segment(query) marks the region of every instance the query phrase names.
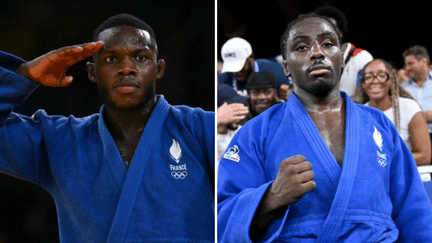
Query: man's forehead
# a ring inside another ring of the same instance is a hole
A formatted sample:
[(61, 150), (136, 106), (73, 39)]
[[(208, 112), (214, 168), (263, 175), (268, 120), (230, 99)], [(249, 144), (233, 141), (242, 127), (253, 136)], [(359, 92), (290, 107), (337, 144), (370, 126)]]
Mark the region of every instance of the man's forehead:
[(329, 23), (323, 19), (314, 17), (312, 18), (308, 18), (301, 21), (294, 25), (290, 31), (288, 40), (291, 41), (300, 36), (310, 36), (313, 34), (326, 34), (333, 35), (337, 38), (337, 33), (333, 26)]
[(154, 44), (150, 34), (148, 31), (129, 26), (115, 26), (117, 27), (108, 28), (100, 32), (99, 36), (99, 40), (101, 40), (108, 45), (111, 43), (115, 43), (124, 42), (124, 41), (133, 43), (140, 42), (144, 42), (143, 44), (150, 46), (154, 46)]

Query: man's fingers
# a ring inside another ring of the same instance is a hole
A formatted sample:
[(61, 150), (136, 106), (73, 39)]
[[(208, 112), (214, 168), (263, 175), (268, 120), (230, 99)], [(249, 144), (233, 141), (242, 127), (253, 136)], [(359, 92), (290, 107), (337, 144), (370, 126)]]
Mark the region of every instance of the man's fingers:
[(65, 76), (62, 80), (59, 85), (60, 86), (62, 87), (71, 85), (72, 81), (73, 81), (73, 77), (71, 76)]
[(306, 161), (306, 158), (302, 155), (294, 155), (296, 156), (292, 156), (281, 161), (283, 162), (280, 163), (285, 164), (296, 164)]
[(103, 44), (102, 40), (98, 42), (94, 42), (83, 44), (73, 48), (70, 50), (71, 54), (70, 54), (73, 59), (74, 57), (75, 62), (78, 62), (83, 60), (95, 54), (102, 48)]
[(48, 53), (48, 59), (52, 62), (56, 63), (60, 62), (64, 63), (69, 66), (70, 66), (91, 56), (97, 53), (103, 46), (103, 41), (98, 41), (100, 42), (95, 42), (87, 43), (79, 45), (64, 47), (55, 51)]
[(294, 167), (297, 173), (302, 173), (306, 171), (310, 171), (312, 169), (312, 165), (311, 163), (307, 161), (304, 161), (294, 165), (296, 167)]
[(304, 183), (301, 185), (302, 189), (305, 193), (305, 194), (310, 191), (314, 190), (316, 188), (316, 184), (315, 181), (309, 181), (305, 183)]
[(84, 49), (82, 51), (86, 58), (91, 56), (97, 53), (103, 47), (104, 43), (101, 41), (97, 41), (99, 42), (94, 42), (83, 44), (80, 46)]
[(304, 172), (299, 174), (300, 178), (300, 181), (303, 183), (305, 183), (309, 181), (313, 181), (312, 180), (314, 177), (314, 172), (310, 170)]

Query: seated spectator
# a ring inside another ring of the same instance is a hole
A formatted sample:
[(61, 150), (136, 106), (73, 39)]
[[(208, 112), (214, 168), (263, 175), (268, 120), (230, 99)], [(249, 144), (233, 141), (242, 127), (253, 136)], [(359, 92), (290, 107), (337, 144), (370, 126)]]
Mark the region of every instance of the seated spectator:
[(247, 82), (246, 88), (248, 92), (249, 98), (248, 102), (249, 110), (250, 111), (246, 118), (248, 120), (252, 119), (275, 104), (284, 102), (278, 96), (277, 88), (277, 84), (273, 75), (268, 72), (264, 71), (259, 73), (252, 73)]
[(221, 51), (222, 58), (223, 60), (222, 73), (218, 75), (218, 84), (223, 83), (230, 86), (239, 94), (243, 96), (248, 96), (246, 88), (247, 81), (252, 73), (266, 71), (271, 73), (274, 77), (277, 83), (277, 88), (281, 98), (285, 98), (285, 95), (288, 89), (288, 85), (292, 82), (284, 73), (283, 67), (277, 62), (267, 59), (255, 59), (250, 43), (243, 39), (238, 37), (236, 37), (229, 40), (222, 46)]
[(431, 158), (431, 148), (427, 125), (419, 105), (405, 89), (401, 87), (397, 79), (397, 74), (395, 69), (386, 61), (379, 59), (375, 59), (367, 64), (361, 73), (360, 77), (362, 90), (364, 94), (364, 102), (369, 106), (374, 107), (382, 111), (395, 125), (401, 136), (411, 151), (417, 165), (426, 165), (430, 164)]
[(422, 111), (428, 125), (428, 131), (431, 138), (432, 138), (432, 72), (429, 68), (430, 63), (430, 58), (427, 49), (422, 46), (416, 45), (409, 48), (403, 52), (404, 62), (404, 68), (409, 78), (409, 80), (403, 83), (402, 87), (409, 92), (412, 96), (419, 104), (422, 109)]

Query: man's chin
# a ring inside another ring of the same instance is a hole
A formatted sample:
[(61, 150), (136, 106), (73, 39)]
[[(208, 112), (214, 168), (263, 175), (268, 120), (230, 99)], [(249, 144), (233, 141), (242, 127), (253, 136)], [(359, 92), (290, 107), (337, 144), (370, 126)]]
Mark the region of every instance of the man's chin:
[(119, 102), (107, 101), (109, 102), (104, 102), (105, 106), (109, 106), (111, 109), (116, 111), (121, 112), (135, 111), (143, 108), (143, 104), (141, 103), (123, 102)]
[(322, 81), (317, 83), (311, 87), (310, 88), (310, 92), (316, 96), (319, 97), (325, 97), (332, 92), (335, 87), (333, 83), (329, 82)]

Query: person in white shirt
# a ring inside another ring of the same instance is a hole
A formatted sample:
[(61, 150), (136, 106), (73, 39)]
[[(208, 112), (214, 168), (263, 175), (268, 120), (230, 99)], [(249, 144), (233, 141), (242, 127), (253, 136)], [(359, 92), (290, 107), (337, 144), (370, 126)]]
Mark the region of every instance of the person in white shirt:
[(387, 61), (380, 59), (376, 59), (366, 64), (360, 75), (361, 86), (364, 96), (363, 102), (367, 105), (381, 110), (395, 125), (401, 136), (411, 151), (417, 165), (428, 165), (431, 161), (431, 148), (427, 125), (421, 109), (419, 105), (405, 89), (401, 87), (397, 79), (396, 71)]

